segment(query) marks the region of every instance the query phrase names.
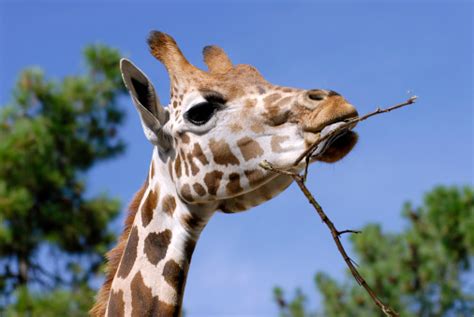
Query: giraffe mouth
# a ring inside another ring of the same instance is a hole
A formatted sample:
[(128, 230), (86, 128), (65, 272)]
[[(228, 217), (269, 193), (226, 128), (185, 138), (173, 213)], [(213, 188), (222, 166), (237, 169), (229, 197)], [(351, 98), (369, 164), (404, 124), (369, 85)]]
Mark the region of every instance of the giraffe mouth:
[[(312, 160), (319, 160), (329, 162), (335, 162), (350, 152), (357, 141), (357, 134), (350, 130), (354, 127), (349, 127), (342, 130), (333, 136), (319, 143), (317, 147), (311, 156)], [(313, 144), (322, 138), (333, 132), (346, 122), (344, 121), (337, 121), (339, 122), (332, 123), (324, 127), (321, 131), (314, 133), (308, 133), (311, 135), (305, 135), (308, 144)]]

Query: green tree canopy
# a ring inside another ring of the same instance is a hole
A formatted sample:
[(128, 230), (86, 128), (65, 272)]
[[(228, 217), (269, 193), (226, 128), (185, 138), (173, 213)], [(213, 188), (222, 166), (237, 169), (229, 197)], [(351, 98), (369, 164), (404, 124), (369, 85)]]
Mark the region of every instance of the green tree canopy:
[[(380, 225), (371, 224), (364, 227), (361, 234), (351, 236), (351, 243), (362, 275), (384, 302), (388, 304), (403, 316), (435, 317), (440, 316), (474, 316), (474, 292), (472, 263), (474, 252), (474, 191), (472, 187), (437, 187), (424, 196), (423, 205), (415, 209), (410, 203), (405, 204), (402, 214), (408, 224), (401, 233), (384, 233)], [(316, 286), (322, 296), (322, 310), (318, 313), (308, 311), (306, 303), (306, 296), (299, 291), (291, 301), (285, 300), (282, 289), (276, 288), (274, 294), (282, 316), (324, 316), (328, 317), (351, 316), (384, 316), (375, 305), (363, 288), (358, 285), (349, 273), (346, 281), (340, 282), (321, 272), (315, 276)]]
[[(39, 68), (27, 69), (21, 73), (12, 95), (12, 101), (0, 109), (0, 293), (2, 297), (0, 308), (11, 301), (13, 292), (17, 290), (16, 301), (18, 310), (25, 305), (27, 291), (33, 289), (39, 291), (56, 289), (56, 300), (67, 295), (57, 291), (59, 287), (83, 287), (98, 269), (103, 261), (103, 256), (115, 236), (108, 228), (108, 224), (118, 213), (120, 206), (119, 202), (104, 195), (93, 197), (86, 195), (86, 172), (96, 163), (116, 156), (124, 151), (125, 146), (117, 131), (124, 118), (124, 112), (118, 105), (117, 99), (125, 92), (119, 69), (119, 51), (101, 45), (88, 46), (84, 51), (86, 69), (84, 74), (64, 77), (61, 81), (50, 80)], [(49, 266), (60, 263), (64, 270), (56, 271)], [(41, 260), (41, 253), (47, 254), (48, 260)]]

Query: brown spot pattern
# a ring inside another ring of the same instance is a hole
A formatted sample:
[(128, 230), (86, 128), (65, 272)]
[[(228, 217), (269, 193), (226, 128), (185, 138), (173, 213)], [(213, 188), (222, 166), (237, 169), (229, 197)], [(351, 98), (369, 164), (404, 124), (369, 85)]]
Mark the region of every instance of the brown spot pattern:
[(249, 137), (245, 137), (237, 141), (237, 144), (245, 160), (247, 161), (253, 158), (259, 157), (260, 156), (264, 153), (262, 148), (260, 146), (256, 141)]
[(146, 238), (144, 242), (144, 252), (150, 262), (155, 265), (166, 256), (167, 250), (172, 238), (172, 232), (168, 229), (167, 229), (157, 234), (153, 232), (149, 234)]
[(240, 132), (243, 128), (242, 127), (239, 123), (233, 122), (235, 123), (231, 123), (229, 127), (231, 132), (234, 133)]
[(188, 261), (188, 265), (189, 265), (194, 251), (196, 245), (196, 241), (191, 239), (188, 239), (185, 243), (184, 250), (186, 257)]
[(216, 141), (215, 139), (211, 139), (209, 143), (209, 146), (213, 155), (214, 160), (217, 164), (224, 165), (237, 165), (239, 164), (239, 160), (237, 158), (232, 152), (227, 142), (223, 139)]
[(205, 222), (199, 217), (191, 213), (186, 213), (182, 218), (182, 222), (184, 226), (185, 227), (192, 230), (201, 229), (202, 229), (205, 224)]
[(182, 141), (184, 144), (188, 144), (190, 141), (189, 135), (186, 133), (182, 133), (180, 136)]
[(266, 110), (263, 115), (266, 119), (266, 123), (272, 126), (276, 126), (280, 125), (284, 123), (289, 119), (290, 112), (287, 108), (283, 107), (290, 101), (291, 97), (286, 97), (277, 102), (276, 101), (281, 98), (281, 94), (275, 93), (264, 98), (265, 106)]
[(256, 104), (256, 100), (254, 99), (247, 99), (245, 102), (245, 108), (253, 108)]
[(181, 166), (181, 158), (179, 154), (178, 154), (175, 161), (174, 165), (175, 173), (177, 178), (180, 178), (182, 173)]
[(145, 227), (150, 223), (153, 217), (153, 212), (157, 204), (159, 197), (159, 187), (157, 187), (155, 192), (154, 190), (150, 190), (147, 197), (142, 206), (141, 211), (142, 224)]
[(206, 174), (204, 178), (204, 181), (207, 187), (207, 190), (210, 195), (216, 195), (218, 188), (219, 188), (221, 179), (222, 179), (223, 173), (219, 171), (214, 171)]
[(162, 206), (164, 212), (171, 216), (172, 216), (176, 208), (176, 201), (174, 197), (170, 195), (165, 195), (167, 196), (163, 197)]
[(199, 172), (199, 168), (197, 166), (194, 162), (191, 153), (188, 153), (187, 155), (187, 159), (189, 163), (192, 175), (195, 176)]
[(240, 175), (237, 173), (231, 173), (229, 176), (229, 181), (226, 186), (227, 193), (230, 195), (234, 195), (243, 191), (242, 187), (240, 185)]
[(250, 127), (251, 130), (256, 133), (262, 133), (264, 132), (264, 128), (262, 124), (258, 123), (253, 123)]
[(153, 296), (151, 289), (144, 284), (143, 277), (139, 271), (134, 277), (131, 283), (131, 291), (132, 309), (131, 316), (134, 317), (157, 316), (164, 316), (162, 313), (163, 309), (161, 306), (162, 302), (160, 301), (157, 296)]
[(174, 288), (178, 295), (179, 296), (182, 294), (183, 290), (185, 275), (184, 270), (180, 267), (178, 263), (172, 259), (166, 262), (162, 274), (166, 282), (173, 288)]
[(111, 317), (122, 317), (124, 316), (125, 308), (125, 304), (123, 300), (123, 295), (124, 295), (122, 290), (120, 290), (117, 292), (112, 291), (108, 305), (108, 316)]
[(263, 173), (261, 170), (255, 169), (253, 170), (248, 170), (244, 171), (245, 174), (251, 186), (257, 186), (263, 179), (264, 174)]
[(290, 137), (286, 136), (274, 135), (271, 140), (271, 147), (273, 152), (279, 153), (284, 151), (282, 147), (281, 148), (281, 143), (287, 140)]
[(200, 196), (204, 196), (206, 193), (205, 188), (199, 183), (194, 183), (193, 186), (194, 191)]
[(189, 184), (184, 184), (181, 188), (180, 194), (186, 201), (191, 202), (193, 201), (193, 199), (190, 186)]
[(204, 165), (209, 164), (209, 163), (200, 146), (198, 143), (195, 143), (193, 148), (192, 155), (192, 156), (196, 158)]
[(189, 176), (189, 169), (187, 160), (185, 159), (186, 157), (182, 149), (180, 150), (183, 166), (184, 164), (185, 175), (188, 176)]
[(124, 251), (122, 259), (119, 267), (118, 276), (122, 278), (126, 278), (130, 272), (135, 262), (137, 255), (137, 249), (139, 238), (138, 234), (138, 230), (135, 225), (130, 233), (130, 234), (125, 251)]
[(287, 122), (289, 118), (290, 114), (290, 111), (286, 110), (282, 107), (276, 106), (274, 106), (268, 110), (264, 115), (266, 119), (266, 123), (271, 126), (278, 126), (283, 124)]
[(154, 176), (154, 172), (155, 174), (154, 169), (154, 165), (153, 161), (152, 161), (150, 169), (150, 178), (153, 178)]

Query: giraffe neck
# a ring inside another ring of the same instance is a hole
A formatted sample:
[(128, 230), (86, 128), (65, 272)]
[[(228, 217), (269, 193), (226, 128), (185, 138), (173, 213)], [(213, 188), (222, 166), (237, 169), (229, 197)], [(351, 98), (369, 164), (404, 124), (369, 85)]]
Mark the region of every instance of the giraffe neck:
[(148, 184), (133, 223), (131, 231), (116, 274), (112, 284), (106, 316), (180, 316), (182, 302), (187, 275), (194, 248), (201, 232), (213, 213), (213, 209), (186, 204), (178, 195), (166, 165), (155, 150), (150, 170)]

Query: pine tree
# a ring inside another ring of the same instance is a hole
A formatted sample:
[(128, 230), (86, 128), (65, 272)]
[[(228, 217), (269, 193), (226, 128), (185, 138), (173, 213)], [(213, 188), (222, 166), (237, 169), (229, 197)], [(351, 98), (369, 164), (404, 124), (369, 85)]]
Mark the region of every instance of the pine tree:
[[(119, 71), (119, 51), (101, 45), (87, 46), (84, 52), (86, 70), (84, 74), (65, 77), (58, 81), (47, 78), (40, 68), (30, 68), (21, 73), (12, 94), (12, 102), (0, 108), (0, 311), (8, 309), (8, 315), (69, 316), (84, 315), (87, 310), (85, 302), (93, 300), (89, 284), (103, 262), (103, 256), (115, 236), (107, 226), (118, 214), (120, 207), (119, 201), (103, 194), (92, 197), (87, 192), (86, 181), (87, 171), (97, 163), (115, 157), (124, 152), (125, 146), (117, 131), (124, 118), (124, 112), (118, 105), (118, 99), (125, 91)], [(57, 314), (53, 311), (48, 315), (44, 309), (48, 306), (57, 307)], [(70, 298), (81, 298), (71, 304)], [(58, 304), (63, 299), (63, 305)]]

